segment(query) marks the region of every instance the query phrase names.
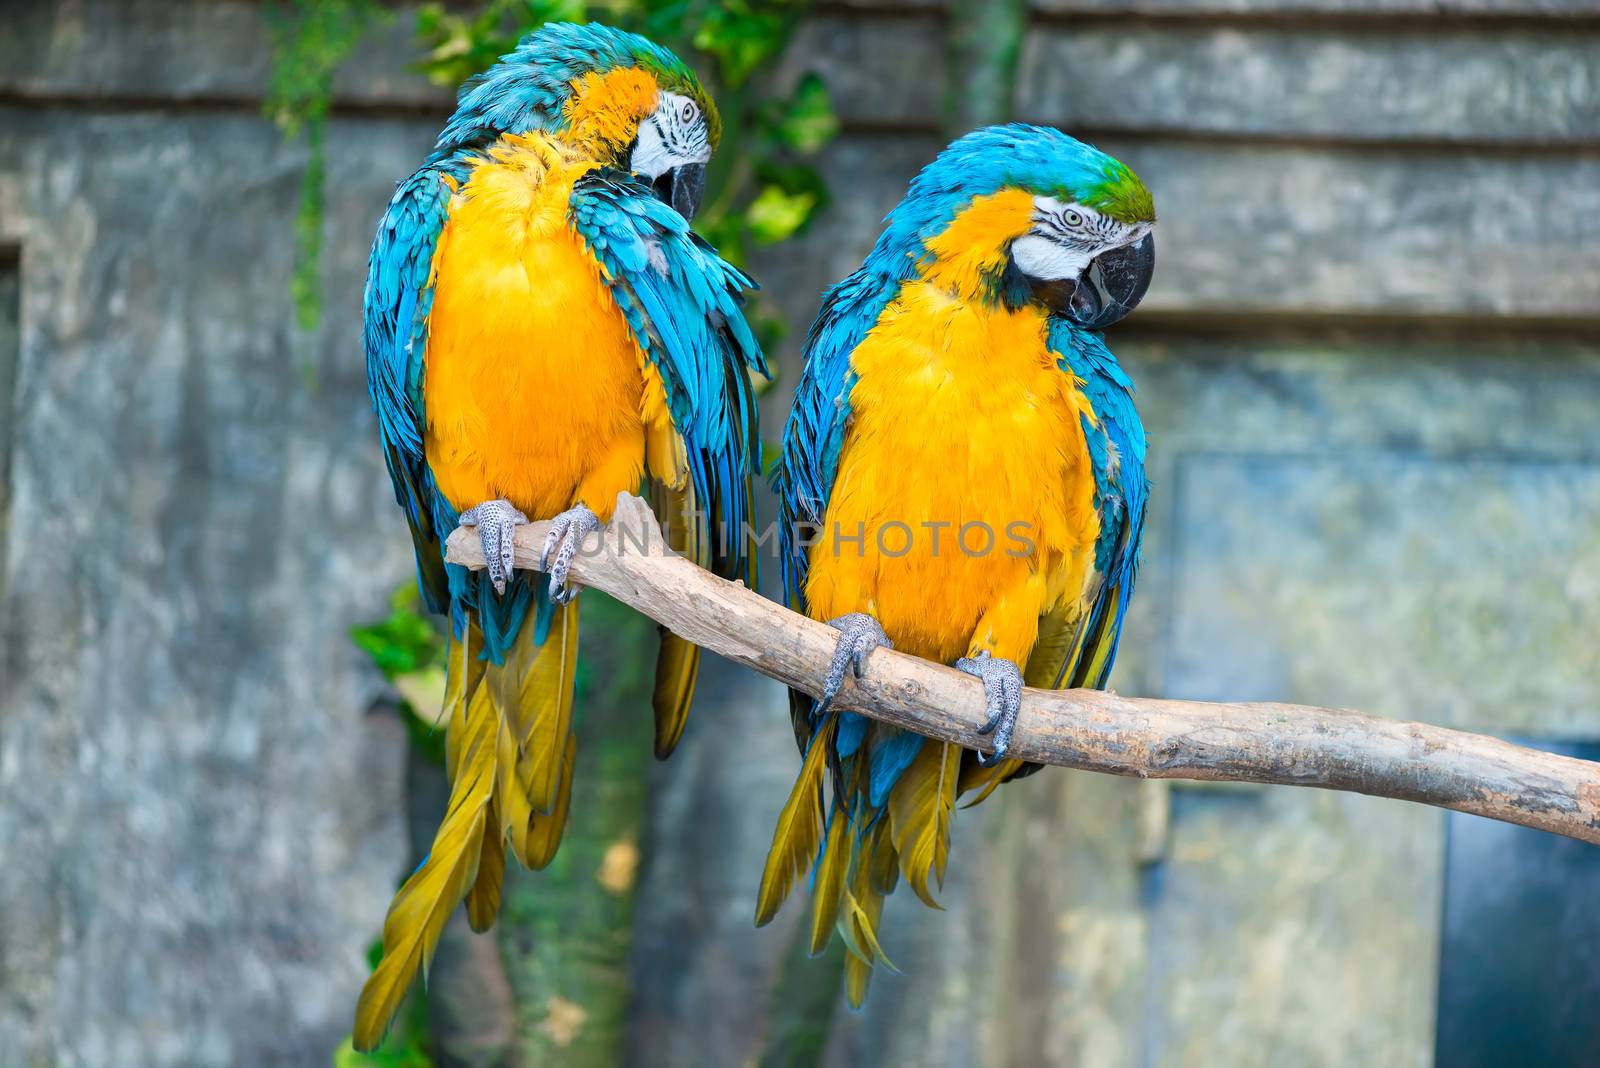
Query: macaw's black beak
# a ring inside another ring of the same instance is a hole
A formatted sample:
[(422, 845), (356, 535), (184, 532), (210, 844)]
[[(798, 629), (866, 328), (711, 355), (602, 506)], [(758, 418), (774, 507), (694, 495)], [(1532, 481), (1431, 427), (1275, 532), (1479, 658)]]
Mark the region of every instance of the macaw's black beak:
[(670, 206), (687, 220), (692, 220), (700, 205), (704, 190), (705, 164), (693, 163), (671, 168), (652, 183), (652, 189), (655, 196)]
[(1138, 305), (1147, 291), (1153, 274), (1154, 262), (1153, 236), (1147, 235), (1139, 242), (1109, 251), (1094, 259), (1080, 278), (1063, 311), (1073, 321), (1089, 329), (1102, 330), (1122, 319)]

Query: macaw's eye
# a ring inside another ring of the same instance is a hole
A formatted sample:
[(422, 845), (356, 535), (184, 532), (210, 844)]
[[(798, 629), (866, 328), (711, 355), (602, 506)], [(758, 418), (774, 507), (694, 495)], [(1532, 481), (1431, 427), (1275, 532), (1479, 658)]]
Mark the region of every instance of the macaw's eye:
[(1075, 227), (1081, 227), (1084, 223), (1084, 218), (1081, 213), (1073, 210), (1067, 210), (1064, 214), (1064, 219), (1068, 226)]
[(694, 120), (697, 110), (695, 104), (690, 101), (685, 101), (682, 108), (682, 121), (685, 123), (690, 123)]

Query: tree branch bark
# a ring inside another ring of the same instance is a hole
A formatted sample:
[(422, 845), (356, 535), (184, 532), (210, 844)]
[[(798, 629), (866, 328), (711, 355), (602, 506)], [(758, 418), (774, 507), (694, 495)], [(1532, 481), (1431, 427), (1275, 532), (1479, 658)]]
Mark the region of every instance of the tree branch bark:
[[(1138, 698), (1091, 690), (1050, 691), (1027, 689), (1011, 755), (1039, 763), (1126, 776), (1309, 786), (1401, 799), (1465, 812), (1600, 844), (1600, 764), (1514, 745), (1491, 737), (1418, 723), (1378, 718), (1347, 710), (1272, 703), (1224, 703)], [(670, 554), (651, 511), (642, 499), (621, 494), (613, 521), (585, 545), (571, 571), (580, 584), (602, 590), (705, 648), (791, 686), (816, 694), (831, 658), (837, 632)], [(933, 738), (987, 751), (991, 743), (975, 732), (985, 719), (982, 683), (947, 667), (885, 649), (872, 652), (862, 679), (846, 678), (839, 705)], [(540, 521), (516, 531), (515, 567), (535, 568), (549, 525)], [(446, 559), (475, 569), (484, 566), (478, 539), (471, 529), (451, 533)]]

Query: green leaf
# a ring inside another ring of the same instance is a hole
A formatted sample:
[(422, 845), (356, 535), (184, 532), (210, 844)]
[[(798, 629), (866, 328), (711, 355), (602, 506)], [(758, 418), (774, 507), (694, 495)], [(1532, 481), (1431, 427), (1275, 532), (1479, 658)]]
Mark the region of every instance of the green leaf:
[(355, 644), (370, 657), (387, 678), (418, 672), (442, 663), (444, 658), (444, 643), (442, 635), (432, 620), (423, 613), (414, 586), (408, 583), (392, 595), (390, 615), (381, 621), (353, 628), (350, 633)]
[(796, 5), (745, 0), (728, 0), (711, 8), (693, 36), (694, 47), (715, 58), (722, 81), (732, 89), (741, 86), (757, 68), (784, 49), (793, 31)]
[(436, 84), (452, 87), (489, 67), (502, 55), (514, 48), (522, 36), (550, 21), (587, 21), (588, 8), (581, 0), (488, 0), (475, 15), (450, 13), (443, 4), (431, 3), (419, 9), (416, 20), (416, 35), (428, 54), (416, 67)]
[(830, 95), (821, 78), (814, 73), (809, 73), (801, 80), (775, 127), (774, 133), (782, 143), (806, 155), (814, 153), (838, 135), (840, 122), (832, 105)]
[[(400, 715), (411, 743), (430, 762), (442, 765), (444, 756), (444, 732), (435, 725), (443, 692), (442, 672), (445, 661), (445, 641), (443, 631), (434, 619), (424, 613), (415, 586), (408, 582), (391, 594), (390, 616), (380, 621), (353, 628), (350, 633), (353, 641), (397, 687), (401, 694)], [(432, 707), (414, 708), (411, 698)]]
[(788, 193), (778, 184), (766, 184), (745, 212), (745, 224), (758, 244), (769, 245), (785, 240), (794, 234), (809, 220), (817, 203), (817, 195), (812, 192)]
[(724, 259), (736, 266), (742, 267), (746, 266), (744, 243), (745, 221), (742, 215), (722, 213), (718, 215), (697, 216), (695, 229), (711, 244)]

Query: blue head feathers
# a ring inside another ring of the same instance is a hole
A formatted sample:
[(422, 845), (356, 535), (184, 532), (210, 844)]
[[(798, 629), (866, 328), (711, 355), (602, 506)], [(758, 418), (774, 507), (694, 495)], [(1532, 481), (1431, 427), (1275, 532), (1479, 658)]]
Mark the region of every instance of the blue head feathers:
[(1138, 177), (1120, 161), (1055, 129), (1018, 123), (977, 129), (953, 142), (912, 180), (907, 195), (886, 219), (887, 227), (878, 245), (901, 253), (918, 250), (975, 199), (1011, 189), (1090, 207), (1124, 224), (1153, 223), (1155, 215), (1152, 197)]
[(442, 131), (435, 148), (439, 156), (489, 143), (502, 134), (544, 129), (558, 132), (565, 128), (574, 84), (587, 75), (632, 68), (650, 73), (659, 87), (694, 99), (705, 116), (713, 147), (721, 136), (715, 106), (693, 72), (675, 54), (641, 36), (598, 24), (551, 23), (525, 36), (514, 50), (501, 57), (495, 66), (465, 82), (458, 95), (458, 108)]

